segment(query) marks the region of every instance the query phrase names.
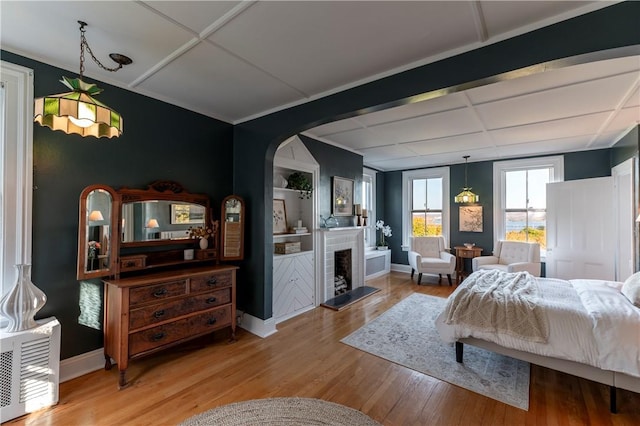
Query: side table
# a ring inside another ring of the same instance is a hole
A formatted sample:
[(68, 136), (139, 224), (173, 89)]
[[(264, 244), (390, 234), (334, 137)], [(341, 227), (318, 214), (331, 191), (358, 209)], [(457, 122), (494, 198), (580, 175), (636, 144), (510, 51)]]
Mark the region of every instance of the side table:
[(468, 248), (464, 246), (455, 246), (456, 266), (456, 284), (459, 284), (463, 279), (465, 274), (464, 267), (464, 259), (472, 259), (480, 256), (483, 249), (475, 246), (471, 248)]

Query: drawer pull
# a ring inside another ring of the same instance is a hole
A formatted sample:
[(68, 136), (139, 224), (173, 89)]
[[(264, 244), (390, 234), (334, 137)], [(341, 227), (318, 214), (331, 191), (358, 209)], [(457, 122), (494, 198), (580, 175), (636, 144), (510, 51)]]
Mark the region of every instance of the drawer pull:
[(214, 317), (210, 318), (209, 318), (207, 322), (208, 325), (214, 325), (217, 321), (218, 320)]
[(162, 289), (155, 291), (153, 294), (154, 297), (161, 297), (167, 294), (168, 292), (166, 288), (162, 288)]
[(152, 340), (154, 341), (158, 341), (163, 339), (166, 335), (164, 332), (160, 332), (153, 335), (152, 336)]
[(215, 303), (217, 300), (217, 298), (215, 297), (211, 297), (207, 299), (206, 298), (206, 303), (209, 304)]
[(136, 262), (134, 261), (130, 261), (126, 262), (125, 266), (128, 267), (134, 267), (136, 266)]
[(159, 310), (155, 312), (154, 311), (153, 316), (156, 318), (160, 318), (164, 316), (165, 315), (165, 311), (163, 310)]
[(217, 278), (214, 277), (210, 279), (207, 281), (207, 283), (210, 287), (211, 286), (215, 285), (217, 282)]

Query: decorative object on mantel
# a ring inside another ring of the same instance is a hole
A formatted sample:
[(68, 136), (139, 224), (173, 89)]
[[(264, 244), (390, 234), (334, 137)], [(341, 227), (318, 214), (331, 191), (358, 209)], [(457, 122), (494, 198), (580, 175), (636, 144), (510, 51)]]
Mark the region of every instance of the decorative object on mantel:
[(389, 225), (385, 225), (383, 220), (378, 220), (376, 223), (376, 230), (380, 230), (380, 239), (377, 243), (377, 250), (387, 250), (388, 248), (387, 243), (385, 237), (392, 237), (392, 231)]
[(467, 166), (468, 162), (467, 161), (470, 156), (468, 155), (462, 156), (465, 160), (465, 184), (462, 192), (456, 195), (454, 199), (455, 203), (479, 203), (479, 196), (475, 194), (470, 190), (473, 188), (468, 187), (467, 180)]
[(299, 190), (299, 199), (310, 199), (312, 194), (313, 189), (308, 177), (304, 174), (300, 172), (293, 172), (288, 178), (286, 187), (292, 189)]
[(335, 218), (333, 214), (332, 214), (327, 218), (326, 219), (321, 215), (320, 214), (320, 218), (323, 223), (325, 229), (326, 228), (334, 228), (338, 226), (338, 222), (336, 218)]
[(367, 226), (367, 224), (368, 214), (367, 209), (362, 209), (362, 217), (363, 221), (362, 226)]
[(362, 211), (361, 204), (354, 204), (354, 213), (357, 218), (356, 226), (362, 226)]
[(60, 130), (68, 134), (78, 134), (82, 136), (105, 137), (109, 138), (118, 137), (122, 134), (123, 120), (120, 114), (92, 97), (102, 92), (95, 84), (91, 84), (83, 82), (84, 66), (84, 53), (86, 49), (96, 63), (104, 70), (114, 72), (126, 65), (131, 64), (132, 60), (128, 57), (118, 53), (112, 53), (108, 56), (119, 65), (113, 68), (105, 67), (94, 55), (85, 38), (85, 22), (79, 21), (80, 27), (80, 65), (79, 78), (73, 79), (66, 77), (59, 81), (73, 91), (60, 94), (46, 96), (35, 99), (34, 114), (34, 121), (53, 130)]
[(4, 297), (0, 301), (0, 314), (9, 320), (5, 332), (15, 332), (27, 330), (36, 327), (37, 323), (34, 319), (35, 314), (45, 305), (47, 298), (44, 292), (37, 287), (31, 282), (30, 273), (31, 265), (23, 264), (17, 264), (18, 277), (16, 283)]
[(332, 211), (335, 216), (353, 216), (353, 204), (354, 184), (354, 180), (335, 176), (332, 179)]

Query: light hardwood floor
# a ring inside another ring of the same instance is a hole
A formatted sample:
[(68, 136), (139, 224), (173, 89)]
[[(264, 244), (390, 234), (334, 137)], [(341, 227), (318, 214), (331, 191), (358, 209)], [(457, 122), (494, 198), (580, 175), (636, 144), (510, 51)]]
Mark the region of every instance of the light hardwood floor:
[(227, 344), (228, 333), (220, 332), (200, 346), (191, 344), (172, 351), (133, 361), (127, 374), (132, 386), (122, 390), (117, 389), (117, 368), (107, 371), (97, 371), (60, 385), (60, 401), (57, 406), (22, 417), (6, 424), (34, 425), (171, 425), (211, 408), (232, 402), (266, 397), (295, 396), (319, 398), (359, 409), (384, 425), (610, 425), (640, 425), (640, 395), (620, 390), (618, 394), (619, 415), (608, 412), (609, 391), (607, 386), (532, 365), (529, 412), (518, 409), (384, 360), (341, 343), (340, 339), (370, 321), (413, 292), (445, 297), (455, 288), (424, 277), (421, 287), (410, 281), (408, 273), (393, 273), (366, 283), (383, 290), (339, 312), (320, 307), (278, 325), (278, 333), (263, 340), (241, 329), (236, 343)]

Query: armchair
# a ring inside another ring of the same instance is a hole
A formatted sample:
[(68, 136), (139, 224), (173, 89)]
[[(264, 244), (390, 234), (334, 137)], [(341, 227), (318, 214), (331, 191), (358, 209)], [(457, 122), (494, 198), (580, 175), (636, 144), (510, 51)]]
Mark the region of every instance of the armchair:
[(498, 241), (493, 252), (493, 256), (483, 256), (472, 259), (472, 269), (474, 272), (481, 269), (498, 269), (507, 272), (515, 272), (526, 271), (537, 277), (541, 275), (540, 247), (538, 243), (532, 243), (513, 241)]
[(418, 271), (418, 285), (420, 285), (423, 273), (438, 274), (440, 283), (442, 278), (442, 274), (447, 274), (450, 287), (452, 283), (451, 275), (454, 271), (456, 261), (455, 256), (447, 252), (445, 240), (443, 236), (435, 237), (410, 237), (410, 250), (408, 254), (409, 263), (411, 267), (411, 279), (413, 279), (414, 273)]

